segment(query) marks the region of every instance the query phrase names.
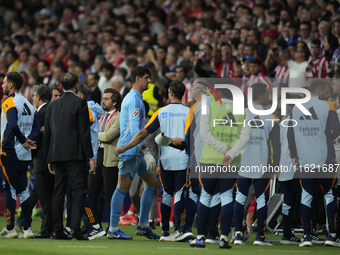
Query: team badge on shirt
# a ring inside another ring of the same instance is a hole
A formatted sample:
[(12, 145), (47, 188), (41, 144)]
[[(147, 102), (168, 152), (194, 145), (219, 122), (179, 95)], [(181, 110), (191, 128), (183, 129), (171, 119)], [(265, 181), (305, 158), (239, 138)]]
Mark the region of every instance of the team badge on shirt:
[(139, 113), (139, 109), (135, 109), (134, 113), (132, 114), (136, 117), (137, 117)]

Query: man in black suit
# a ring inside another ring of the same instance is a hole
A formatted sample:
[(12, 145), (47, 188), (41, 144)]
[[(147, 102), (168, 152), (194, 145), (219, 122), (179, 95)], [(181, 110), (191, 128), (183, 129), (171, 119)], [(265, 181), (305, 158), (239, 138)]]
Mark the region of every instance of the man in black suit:
[(90, 171), (95, 171), (96, 165), (93, 157), (93, 153), (91, 143), (89, 113), (86, 101), (76, 96), (78, 84), (78, 76), (73, 73), (67, 73), (60, 78), (62, 86), (65, 92), (63, 96), (49, 104), (46, 111), (44, 140), (44, 151), (50, 172), (55, 175), (55, 187), (53, 201), (53, 239), (69, 239), (63, 232), (63, 220), (64, 200), (68, 179), (73, 187), (74, 196), (73, 194), (71, 227), (73, 234), (73, 238), (80, 240), (89, 240), (82, 235), (80, 228), (80, 224), (83, 213), (87, 189), (87, 179), (86, 166), (87, 160), (90, 160)]
[(43, 144), (43, 140), (45, 117), (47, 106), (51, 100), (52, 96), (52, 91), (48, 86), (44, 85), (33, 85), (33, 102), (36, 109), (36, 114), (39, 124), (41, 128), (40, 133), (37, 139), (37, 150), (32, 150), (33, 162), (33, 171), (35, 175), (36, 184), (35, 186), (40, 203), (44, 214), (44, 218), (42, 223), (41, 230), (35, 237), (38, 238), (49, 238), (52, 233), (53, 228), (52, 213), (52, 203), (54, 188), (54, 176), (49, 172), (47, 163), (44, 155)]

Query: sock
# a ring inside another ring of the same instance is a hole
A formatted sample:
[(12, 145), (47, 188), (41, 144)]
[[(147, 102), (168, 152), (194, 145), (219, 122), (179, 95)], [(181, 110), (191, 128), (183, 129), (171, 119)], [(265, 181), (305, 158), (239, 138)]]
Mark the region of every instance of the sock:
[(303, 222), (304, 234), (311, 234), (311, 208), (302, 204), (300, 204), (300, 211)]
[(123, 204), (126, 193), (118, 188), (116, 188), (111, 200), (111, 204), (110, 223), (110, 227), (116, 227), (118, 230), (118, 225), (119, 217), (121, 210), (121, 209), (123, 206)]
[(183, 188), (181, 190), (175, 193), (174, 211), (175, 216), (175, 220), (174, 224), (175, 228), (175, 231), (179, 229), (182, 219), (185, 218), (184, 209)]
[(10, 190), (5, 189), (4, 191), (5, 197), (6, 212), (7, 224), (7, 230), (12, 230), (14, 227), (14, 223), (16, 207), (16, 200), (13, 198)]
[[(226, 236), (226, 237), (228, 236), (231, 225), (232, 218), (233, 212), (234, 202), (232, 202), (230, 203), (225, 205), (221, 207), (221, 234)], [(223, 239), (227, 241), (229, 239)]]
[(109, 227), (109, 231), (112, 233), (118, 230), (120, 228), (116, 227)]
[(130, 215), (134, 215), (135, 213), (135, 209), (133, 205), (133, 203), (131, 203), (130, 207), (127, 214)]
[(209, 218), (209, 208), (201, 203), (201, 202), (198, 203), (197, 212), (197, 239), (202, 239), (198, 237), (201, 236), (203, 236), (204, 237), (206, 232), (206, 228)]
[(98, 223), (91, 226), (94, 228), (99, 229), (100, 228), (100, 224), (99, 225)]
[(240, 204), (239, 202), (235, 201), (234, 204), (234, 215), (235, 231), (242, 231), (242, 224), (244, 213), (244, 205)]
[(139, 223), (138, 225), (142, 228), (146, 228), (150, 225), (147, 223)]
[(265, 223), (267, 216), (267, 205), (266, 205), (261, 208), (257, 210), (257, 234), (260, 236), (264, 236)]
[(162, 224), (162, 231), (169, 231), (169, 223), (171, 211), (171, 207), (166, 205), (162, 203), (161, 204), (161, 214), (162, 218), (161, 216)]
[(220, 240), (222, 240), (222, 239), (226, 241), (228, 241), (228, 236), (226, 235), (221, 235)]
[(221, 208), (221, 204), (219, 203), (218, 205), (214, 206), (209, 209), (209, 226), (208, 233), (212, 234), (218, 231), (218, 219), (220, 214)]
[(22, 209), (21, 214), (24, 220), (24, 230), (27, 230), (31, 225), (32, 219), (31, 217), (32, 213), (30, 200), (29, 198), (20, 204)]
[(284, 215), (283, 213), (283, 219), (282, 223), (283, 229), (283, 236), (286, 237), (290, 237), (292, 235), (291, 226), (292, 219), (291, 214), (291, 210), (289, 210), (289, 214), (288, 215)]
[(196, 214), (197, 208), (197, 202), (193, 201), (188, 195), (185, 200), (185, 208), (186, 212), (185, 225), (185, 232), (191, 232), (191, 230), (195, 214)]
[(85, 205), (85, 214), (86, 216), (89, 220), (90, 224), (97, 224), (96, 220), (96, 216), (93, 210), (91, 201), (90, 200), (88, 196), (86, 196)]
[(326, 210), (328, 221), (328, 229), (329, 233), (335, 233), (335, 224), (336, 218), (337, 204), (337, 200), (335, 196), (335, 199), (326, 206)]
[(140, 224), (148, 224), (148, 213), (149, 213), (153, 198), (156, 193), (156, 190), (152, 188), (148, 187), (145, 187), (141, 198), (141, 202), (139, 225), (141, 226)]

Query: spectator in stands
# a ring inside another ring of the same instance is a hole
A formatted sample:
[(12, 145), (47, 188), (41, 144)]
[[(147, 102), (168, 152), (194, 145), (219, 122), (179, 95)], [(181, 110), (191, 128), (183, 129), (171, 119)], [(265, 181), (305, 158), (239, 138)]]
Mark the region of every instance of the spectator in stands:
[(102, 94), (106, 88), (111, 88), (111, 79), (113, 76), (114, 70), (115, 70), (114, 66), (110, 63), (106, 63), (101, 66), (101, 71), (103, 74), (100, 78), (98, 84), (100, 90)]
[(323, 45), (324, 37), (328, 35), (329, 33), (329, 24), (328, 22), (323, 20), (319, 23), (318, 28), (321, 44), (321, 48), (323, 48)]
[(20, 73), (20, 72), (24, 72), (25, 71), (30, 67), (29, 58), (29, 50), (23, 49), (25, 50), (21, 50), (21, 52), (19, 54), (19, 63), (17, 67), (16, 71)]
[(326, 78), (326, 76), (331, 70), (330, 64), (326, 57), (322, 55), (320, 55), (321, 51), (320, 47), (321, 43), (322, 42), (318, 39), (316, 38), (312, 40), (311, 45), (311, 52), (312, 58), (310, 61), (310, 66), (312, 70), (314, 79), (315, 78)]
[(123, 77), (119, 75), (114, 75), (111, 80), (112, 88), (119, 92), (121, 96), (122, 101), (126, 95), (129, 91), (129, 89), (125, 86), (124, 85), (124, 79)]
[(88, 93), (88, 98), (90, 98), (95, 102), (99, 104), (101, 104), (102, 94), (98, 86), (99, 78), (100, 80), (98, 73), (92, 73), (87, 76), (87, 86), (89, 90)]
[(261, 42), (261, 34), (257, 29), (253, 29), (248, 32), (248, 43), (253, 43), (256, 45), (257, 49), (257, 54), (261, 59), (263, 61), (265, 60), (267, 52), (267, 48), (264, 43)]
[(64, 63), (57, 63), (59, 64), (55, 64), (52, 71), (52, 76), (48, 84), (48, 86), (52, 87), (57, 86), (59, 86), (60, 82), (60, 80), (62, 76), (65, 72), (65, 68), (63, 64)]
[(287, 61), (284, 59), (279, 58), (278, 55), (273, 53), (272, 49), (270, 49), (268, 53), (276, 62), (285, 67), (288, 67), (289, 71), (289, 87), (305, 87), (306, 85), (306, 81), (312, 78), (313, 78), (312, 70), (309, 68), (309, 64), (308, 62), (310, 54), (309, 50), (307, 46), (304, 42), (298, 42), (301, 44), (306, 46), (302, 47), (298, 47), (293, 57), (293, 60), (289, 60)]
[(48, 85), (49, 82), (51, 78), (51, 73), (49, 71), (50, 65), (48, 61), (45, 60), (41, 60), (38, 62), (37, 71), (39, 75), (42, 79), (42, 84), (47, 85)]
[(311, 26), (310, 22), (305, 22), (307, 21), (300, 23), (300, 29), (299, 29), (302, 42), (303, 40), (307, 45), (310, 50), (311, 48), (311, 42), (313, 38), (313, 36), (311, 34)]
[(244, 90), (244, 94), (247, 95), (247, 91), (249, 87), (256, 83), (260, 83), (264, 84), (269, 88), (273, 86), (269, 80), (261, 70), (261, 66), (262, 64), (261, 60), (255, 58), (251, 60), (250, 61), (250, 71), (251, 75), (245, 86)]

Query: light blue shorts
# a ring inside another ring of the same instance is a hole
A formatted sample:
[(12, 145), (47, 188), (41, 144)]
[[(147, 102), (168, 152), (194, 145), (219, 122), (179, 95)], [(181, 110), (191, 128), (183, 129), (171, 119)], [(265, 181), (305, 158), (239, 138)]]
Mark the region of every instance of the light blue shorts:
[(125, 161), (119, 161), (119, 170), (118, 174), (124, 176), (133, 178), (136, 174), (140, 176), (141, 177), (144, 175), (149, 173), (153, 171), (148, 171), (147, 168), (146, 162), (144, 158), (144, 156), (135, 156)]

